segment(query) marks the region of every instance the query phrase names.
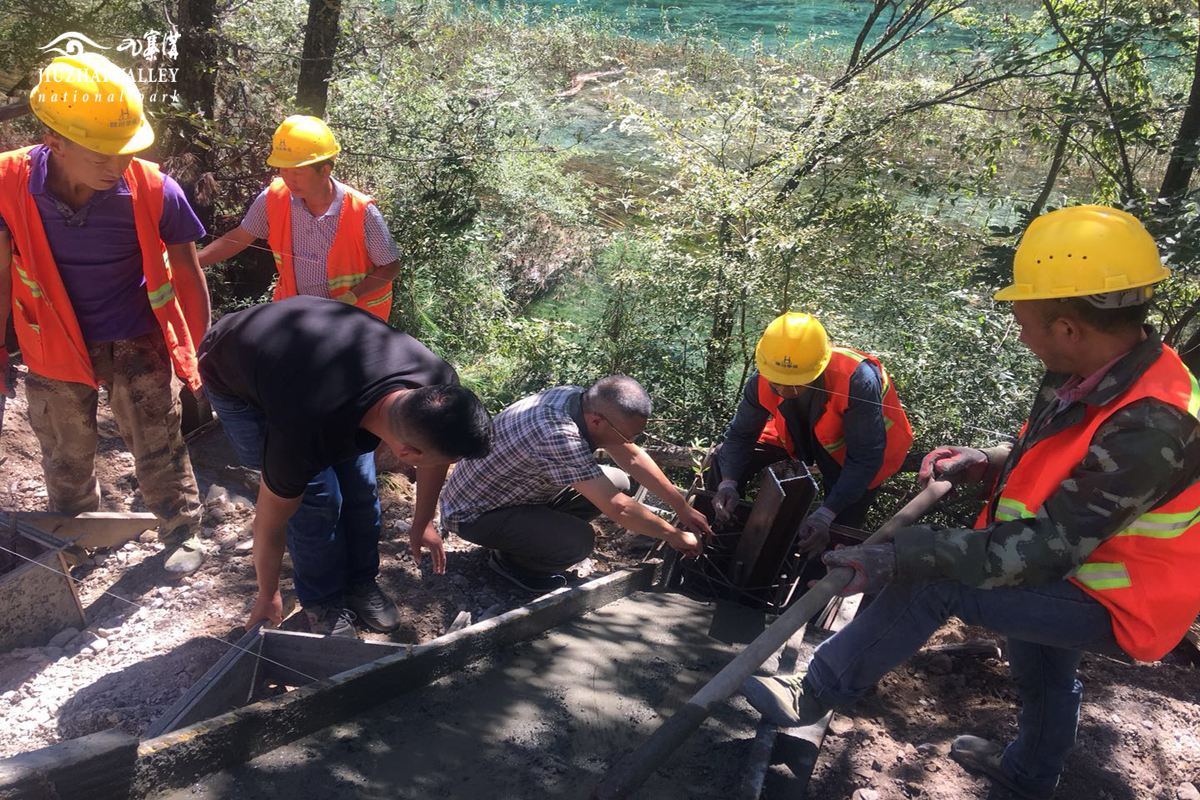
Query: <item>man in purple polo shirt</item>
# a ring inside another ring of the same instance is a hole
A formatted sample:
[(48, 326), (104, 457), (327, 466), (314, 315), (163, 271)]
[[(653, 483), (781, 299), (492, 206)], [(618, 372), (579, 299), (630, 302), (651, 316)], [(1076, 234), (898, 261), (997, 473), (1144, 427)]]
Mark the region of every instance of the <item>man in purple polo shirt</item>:
[[(200, 506), (196, 481), (180, 429), (179, 386), (172, 363), (187, 346), (179, 342), (168, 348), (159, 314), (199, 336), (207, 330), (210, 314), (207, 289), (193, 243), (206, 233), (174, 179), (162, 175), (162, 211), (157, 231), (171, 268), (169, 281), (154, 292), (158, 313), (153, 308), (128, 178), (133, 154), (154, 142), (136, 85), (110, 61), (92, 54), (83, 55), (75, 89), (99, 98), (83, 112), (64, 101), (70, 91), (34, 90), (30, 105), (45, 127), (43, 144), (28, 151), (0, 154), (6, 169), (28, 166), (27, 190), (34, 203), (0, 202), (0, 331), (7, 326), (10, 313), (20, 314), (18, 332), (30, 371), (26, 385), (31, 425), (41, 445), (50, 510), (71, 515), (99, 509), (100, 494), (94, 467), (97, 444), (97, 383), (106, 383), (109, 405), (134, 459), (138, 484), (147, 507), (160, 519), (159, 539), (170, 548), (164, 567), (175, 574), (194, 571), (204, 560), (199, 542)], [(86, 360), (66, 380), (39, 374), (38, 368), (54, 374), (61, 365), (62, 352), (86, 351)], [(56, 309), (49, 299), (59, 279), (71, 309)], [(34, 290), (23, 305), (13, 286), (17, 280)], [(52, 316), (69, 320), (53, 332), (46, 324)], [(77, 335), (69, 321), (71, 310), (78, 325)], [(138, 202), (143, 211), (152, 202), (144, 198)]]

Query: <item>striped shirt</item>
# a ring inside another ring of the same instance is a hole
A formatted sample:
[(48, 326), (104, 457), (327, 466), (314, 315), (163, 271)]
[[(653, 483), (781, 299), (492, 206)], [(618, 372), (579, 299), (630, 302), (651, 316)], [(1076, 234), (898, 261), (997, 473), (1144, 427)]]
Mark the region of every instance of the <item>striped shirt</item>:
[(446, 530), (456, 531), (459, 525), (468, 523), (493, 510), (512, 506), (547, 504), (566, 486), (604, 475), (593, 455), (594, 446), (587, 435), (581, 407), (582, 389), (573, 385), (549, 389), (515, 402), (495, 417), (492, 450), (486, 458), (461, 461), (455, 468), (441, 493), (441, 521)]
[[(331, 178), (335, 189), (335, 199), (325, 213), (318, 217), (311, 213), (302, 199), (291, 195), (292, 250), (297, 293), (329, 298), (326, 263), (338, 226), (345, 193), (345, 185)], [(400, 258), (386, 223), (377, 207), (372, 203), (368, 207), (364, 223), (364, 235), (367, 252), (374, 266), (386, 265)], [(241, 227), (257, 238), (268, 239), (269, 225), (266, 203), (267, 191), (264, 189), (256, 198), (241, 223)]]

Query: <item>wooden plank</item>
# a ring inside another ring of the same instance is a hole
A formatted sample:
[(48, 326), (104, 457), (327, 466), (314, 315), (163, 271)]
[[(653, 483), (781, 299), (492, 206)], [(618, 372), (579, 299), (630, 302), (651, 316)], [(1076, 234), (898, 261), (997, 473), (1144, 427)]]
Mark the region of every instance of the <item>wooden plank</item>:
[(144, 738), (150, 739), (226, 712), (243, 705), (251, 698), (262, 639), (261, 623), (259, 623), (226, 652), (200, 679), (196, 684), (151, 724), (144, 734)]
[(120, 545), (148, 530), (156, 529), (159, 521), (153, 514), (146, 512), (87, 512), (72, 516), (43, 512), (22, 512), (17, 514), (18, 521), (88, 549)]
[(312, 633), (277, 630), (265, 630), (263, 634), (260, 654), (270, 661), (263, 661), (261, 675), (266, 681), (289, 686), (302, 686), (377, 660), (386, 656), (411, 649), (412, 645), (389, 642), (371, 642), (343, 636), (326, 636)]

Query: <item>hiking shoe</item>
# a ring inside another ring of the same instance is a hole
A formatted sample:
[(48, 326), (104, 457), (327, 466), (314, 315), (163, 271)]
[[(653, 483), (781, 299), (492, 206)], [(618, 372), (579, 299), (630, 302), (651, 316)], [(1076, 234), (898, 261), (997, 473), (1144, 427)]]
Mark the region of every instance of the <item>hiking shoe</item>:
[(381, 633), (389, 633), (399, 627), (401, 620), (399, 611), (396, 605), (378, 586), (376, 581), (372, 579), (348, 590), (345, 596), (345, 606), (355, 613), (360, 621), (372, 630)]
[[(164, 564), (164, 569), (168, 572), (179, 575), (189, 574), (197, 570), (202, 564), (204, 560), (204, 553), (198, 538), (194, 535), (179, 543), (169, 554)], [(169, 549), (172, 543), (164, 542)]]
[(1032, 800), (1048, 800), (1053, 797), (1053, 791), (1040, 793), (1034, 792), (1021, 788), (1002, 768), (1002, 757), (1006, 746), (983, 738), (971, 735), (960, 735), (952, 743), (950, 755), (966, 769), (982, 773), (992, 780), (1020, 797)]
[(783, 727), (795, 727), (813, 724), (826, 715), (831, 709), (812, 696), (804, 683), (805, 672), (791, 675), (762, 677), (752, 676), (744, 681), (741, 688), (742, 693), (753, 707), (760, 712), (765, 720), (772, 724)]
[(502, 553), (496, 550), (491, 550), (488, 560), (488, 566), (495, 572), (516, 585), (528, 591), (544, 594), (566, 586), (567, 582), (566, 578), (560, 574), (534, 572), (517, 567), (507, 560)]
[(354, 612), (339, 604), (326, 604), (305, 607), (304, 611), (307, 618), (310, 632), (323, 635), (342, 636), (353, 638), (357, 638), (354, 623), (355, 616)]

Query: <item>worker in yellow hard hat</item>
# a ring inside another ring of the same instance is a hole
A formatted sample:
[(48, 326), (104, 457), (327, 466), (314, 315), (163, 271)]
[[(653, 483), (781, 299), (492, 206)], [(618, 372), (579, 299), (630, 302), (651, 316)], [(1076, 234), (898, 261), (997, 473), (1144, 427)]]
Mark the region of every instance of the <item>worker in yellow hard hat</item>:
[(850, 547), (825, 554), (825, 564), (855, 570), (845, 593), (880, 592), (872, 604), (817, 649), (804, 674), (746, 680), (742, 692), (774, 724), (804, 725), (869, 693), (877, 681), (916, 652), (952, 615), (1008, 637), (1006, 652), (1021, 704), (1015, 740), (1006, 745), (972, 735), (955, 738), (950, 755), (1024, 798), (1051, 798), (1076, 735), (1082, 691), (1075, 673), (1086, 651), (1155, 662), (1178, 643), (1200, 611), (1194, 577), (1200, 558), (1200, 387), (1177, 353), (1145, 322), (1153, 285), (1167, 277), (1153, 239), (1137, 219), (1122, 210), (1082, 205), (1038, 216), (1028, 228), (1015, 254), (1013, 283), (995, 296), (1012, 302), (1022, 341), (1048, 369), (1015, 443), (985, 449), (941, 446), (925, 457), (919, 477), (983, 483), (991, 491), (973, 529), (900, 528), (888, 544)]
[(178, 184), (154, 164), (134, 157), (153, 143), (155, 137), (136, 85), (124, 71), (101, 55), (86, 53), (56, 58), (45, 70), (30, 96), (31, 110), (44, 127), (43, 144), (0, 154), (0, 332), (11, 316), (28, 374), (26, 385), (31, 424), (41, 446), (50, 510), (70, 515), (99, 509), (100, 495), (95, 473), (97, 386), (107, 383), (109, 404), (134, 458), (139, 488), (147, 506), (160, 519), (159, 539), (171, 547), (164, 567), (174, 573), (191, 572), (202, 564), (198, 488), (181, 433), (177, 376), (195, 390), (200, 385), (194, 348), (209, 326), (209, 296), (194, 244), (205, 232)]
[(836, 519), (849, 526), (860, 526), (879, 485), (901, 467), (912, 441), (912, 431), (890, 377), (876, 358), (851, 348), (831, 346), (823, 325), (812, 315), (789, 312), (771, 321), (755, 348), (757, 370), (748, 379), (743, 397), (715, 455), (714, 466), (708, 475), (709, 486), (716, 489), (714, 504), (719, 522), (726, 522), (751, 478), (767, 465), (783, 459), (799, 459), (818, 468), (825, 491), (824, 501), (803, 521), (797, 541), (802, 552), (820, 553), (828, 544), (829, 526)]
[(279, 170), (279, 177), (257, 196), (240, 225), (200, 251), (201, 264), (206, 266), (232, 257), (259, 239), (266, 239), (274, 256), (278, 277), (273, 296), (276, 301), (300, 294), (324, 297), (355, 305), (387, 321), (390, 315), (393, 282), (400, 270), (399, 255), (384, 219), (370, 197), (330, 177), (340, 146), (326, 124), (317, 117), (292, 115), (277, 128), (267, 164)]

